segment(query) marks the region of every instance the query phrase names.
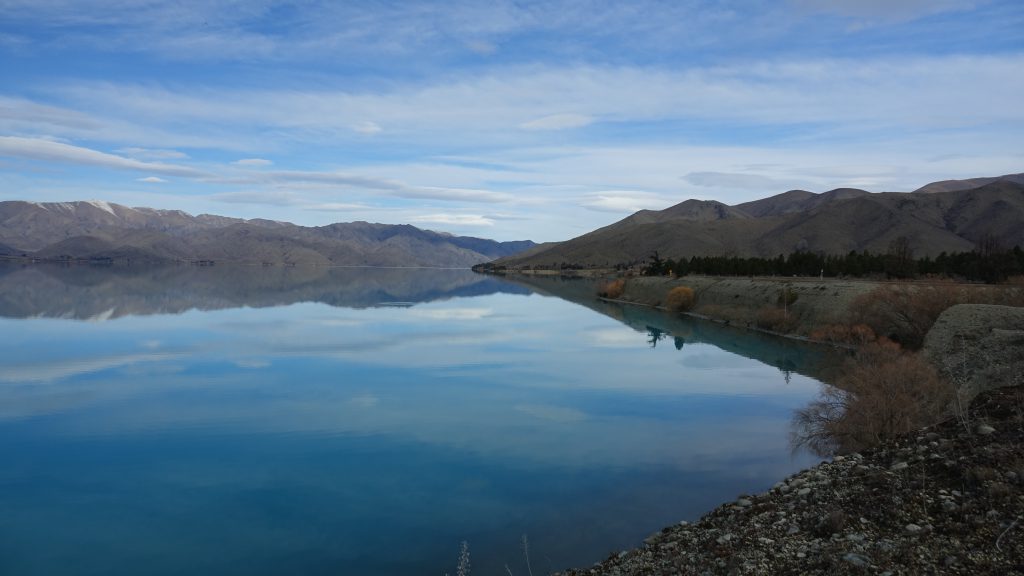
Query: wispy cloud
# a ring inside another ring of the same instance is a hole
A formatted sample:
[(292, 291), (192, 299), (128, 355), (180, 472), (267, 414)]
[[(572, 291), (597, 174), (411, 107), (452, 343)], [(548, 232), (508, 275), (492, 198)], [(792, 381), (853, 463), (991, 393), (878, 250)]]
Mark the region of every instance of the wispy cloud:
[[(0, 67), (19, 72), (19, 81), (0, 87), (0, 152), (7, 193), (58, 200), (102, 187), (120, 202), (204, 212), (229, 207), (243, 215), (318, 224), (356, 216), (480, 229), (498, 237), (556, 240), (602, 226), (638, 208), (659, 209), (693, 196), (733, 203), (795, 187), (818, 191), (849, 184), (876, 190), (913, 189), (931, 180), (1021, 171), (1020, 131), (1024, 128), (1024, 51), (1017, 40), (1024, 18), (1020, 3), (1009, 0), (791, 0), (785, 3), (642, 0), (632, 2), (428, 0), (424, 3), (267, 3), (33, 0), (4, 1), (0, 37)], [(139, 178), (175, 179), (174, 186), (126, 186), (122, 176), (82, 167), (135, 172)]]
[(239, 166), (248, 167), (264, 167), (273, 165), (273, 162), (271, 160), (259, 158), (247, 158), (243, 159), (240, 159), (232, 163)]
[(792, 182), (754, 173), (743, 173), (703, 171), (699, 172), (691, 172), (683, 176), (684, 180), (696, 186), (723, 189), (741, 189), (771, 191), (780, 189), (788, 186), (792, 187)]
[(525, 122), (520, 124), (520, 128), (527, 130), (560, 130), (583, 127), (592, 123), (594, 119), (589, 116), (578, 114), (553, 114)]
[(29, 138), (6, 136), (0, 136), (0, 155), (45, 161), (96, 166), (120, 170), (141, 171), (166, 175), (194, 178), (204, 178), (212, 176), (208, 172), (177, 165), (153, 162), (146, 162), (102, 152), (91, 149), (39, 138)]
[(366, 135), (373, 135), (382, 132), (382, 128), (376, 123), (369, 121), (361, 121), (352, 126), (352, 128), (355, 132)]
[(473, 214), (449, 214), (439, 213), (437, 214), (429, 214), (414, 216), (411, 218), (411, 222), (433, 224), (438, 224), (462, 226), (478, 226), (489, 227), (495, 224), (494, 220), (486, 216)]
[(159, 149), (151, 149), (139, 147), (128, 147), (115, 150), (116, 152), (133, 158), (149, 160), (170, 160), (185, 159), (189, 156), (183, 152), (175, 150)]
[(154, 176), (150, 176), (148, 177), (138, 178), (137, 181), (145, 183), (163, 183), (167, 181), (162, 178)]
[(421, 186), (415, 186), (391, 179), (379, 178), (344, 172), (286, 171), (278, 171), (253, 176), (226, 180), (230, 182), (249, 183), (298, 184), (310, 184), (383, 193), (390, 196), (405, 198), (426, 199), (492, 203), (509, 201), (513, 198), (507, 194), (488, 190)]
[(674, 199), (666, 196), (647, 192), (629, 191), (607, 191), (588, 194), (581, 198), (580, 203), (583, 207), (593, 210), (607, 212), (626, 214), (632, 213), (643, 209), (661, 209), (673, 203)]
[[(530, 134), (605, 123), (714, 121), (738, 124), (797, 126), (802, 133), (863, 132), (868, 130), (951, 129), (1024, 121), (1024, 111), (1014, 104), (1024, 85), (1016, 71), (1024, 67), (1024, 55), (1008, 54), (997, 56), (951, 56), (864, 60), (843, 59), (763, 60), (730, 66), (692, 67), (678, 70), (594, 66), (513, 68), (434, 83), (410, 83), (371, 93), (342, 90), (275, 91), (222, 89), (184, 92), (131, 84), (81, 83), (61, 87), (61, 94), (83, 108), (137, 121), (201, 125), (283, 131), (310, 142), (360, 136), (379, 124), (401, 126), (404, 140), (422, 145), (443, 135), (466, 147), (483, 143), (529, 142)], [(365, 118), (377, 118), (371, 126)]]

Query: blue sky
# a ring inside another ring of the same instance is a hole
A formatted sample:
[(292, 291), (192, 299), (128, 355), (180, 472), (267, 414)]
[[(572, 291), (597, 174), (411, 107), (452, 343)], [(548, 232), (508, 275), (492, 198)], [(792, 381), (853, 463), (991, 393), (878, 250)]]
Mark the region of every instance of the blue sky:
[(425, 2), (291, 2), (0, 0), (0, 200), (58, 201), (96, 199), (129, 205), (291, 221), (309, 226), (356, 220), (395, 223), (499, 239), (563, 240), (617, 220), (640, 208), (661, 209), (691, 197), (740, 203), (795, 188), (823, 191), (840, 186), (906, 191), (935, 180), (1023, 172), (1024, 157), (1024, 5), (1018, 1), (904, 0), (675, 1)]

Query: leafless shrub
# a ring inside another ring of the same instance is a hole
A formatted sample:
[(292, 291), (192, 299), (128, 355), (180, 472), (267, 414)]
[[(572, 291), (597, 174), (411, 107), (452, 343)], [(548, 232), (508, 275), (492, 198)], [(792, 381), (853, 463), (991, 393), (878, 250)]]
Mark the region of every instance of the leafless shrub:
[(864, 346), (847, 363), (835, 386), (826, 387), (820, 398), (795, 414), (793, 422), (793, 440), (798, 445), (807, 447), (820, 454), (860, 450), (890, 436), (908, 432), (939, 421), (946, 414), (953, 397), (953, 389), (927, 361), (914, 354), (905, 353), (895, 344), (883, 339)]
[(912, 284), (885, 285), (860, 296), (852, 302), (849, 324), (863, 324), (869, 327), (877, 334), (898, 342), (905, 348), (915, 350), (920, 348), (928, 331), (942, 312), (955, 304), (995, 304), (1013, 306), (1024, 306), (1024, 289), (1013, 286), (964, 287), (949, 283), (924, 285)]
[(877, 334), (899, 343), (907, 349), (920, 349), (926, 334), (940, 314), (949, 307), (967, 300), (964, 289), (951, 285), (937, 285), (919, 286), (902, 285), (885, 285), (860, 296), (851, 304), (853, 315), (851, 324), (863, 324), (869, 327)]
[(829, 324), (818, 327), (810, 333), (810, 339), (826, 342), (831, 342), (839, 344), (848, 344), (860, 346), (875, 341), (877, 337), (873, 329), (865, 324), (857, 324), (852, 326), (847, 324)]

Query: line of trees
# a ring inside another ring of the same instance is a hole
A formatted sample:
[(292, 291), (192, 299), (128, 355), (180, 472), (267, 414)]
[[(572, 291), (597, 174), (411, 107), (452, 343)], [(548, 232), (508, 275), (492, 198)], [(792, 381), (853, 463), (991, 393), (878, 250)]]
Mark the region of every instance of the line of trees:
[(642, 273), (649, 276), (698, 274), (728, 276), (815, 276), (838, 277), (881, 277), (890, 278), (943, 277), (990, 283), (1001, 282), (1010, 277), (1024, 274), (1024, 250), (1019, 246), (1007, 250), (982, 246), (969, 252), (948, 253), (944, 252), (935, 257), (915, 258), (907, 243), (897, 239), (886, 253), (876, 253), (852, 251), (844, 255), (831, 255), (801, 251), (769, 258), (726, 256), (699, 256), (662, 259), (656, 251), (642, 269)]

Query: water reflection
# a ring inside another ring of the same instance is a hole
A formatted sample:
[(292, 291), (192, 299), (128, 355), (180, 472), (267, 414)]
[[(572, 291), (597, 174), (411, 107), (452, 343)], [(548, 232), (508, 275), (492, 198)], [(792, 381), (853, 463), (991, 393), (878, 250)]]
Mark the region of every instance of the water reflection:
[[(639, 541), (656, 527), (695, 517), (739, 493), (762, 489), (811, 460), (789, 452), (788, 427), (793, 409), (806, 404), (819, 388), (799, 350), (638, 309), (604, 308), (592, 297), (554, 298), (552, 292), (459, 271), (265, 271), (269, 277), (228, 275), (219, 286), (210, 270), (89, 271), (80, 279), (71, 271), (28, 269), (5, 274), (0, 293), (5, 302), (34, 301), (0, 321), (5, 344), (0, 354), (0, 507), (0, 573), (201, 574), (357, 573), (372, 574), (453, 573), (459, 542), (469, 540), (475, 573), (525, 573), (519, 539), (527, 533), (536, 572), (588, 563)], [(44, 296), (20, 288), (27, 280), (9, 281), (15, 273), (57, 288)], [(115, 322), (78, 322), (113, 305)], [(789, 380), (778, 369), (791, 364)]]
[(214, 310), (247, 306), (255, 308), (281, 306), (302, 302), (315, 302), (350, 308), (381, 307), (407, 307), (416, 303), (501, 292), (529, 294), (529, 289), (466, 270), (373, 268), (313, 268), (224, 266), (200, 267), (186, 265), (153, 267), (139, 266), (64, 266), (44, 264), (25, 266), (0, 264), (0, 316), (15, 318), (41, 317), (86, 320), (104, 320), (132, 315), (177, 314), (192, 310)]
[(829, 347), (808, 345), (802, 342), (665, 312), (650, 307), (616, 304), (595, 298), (597, 281), (581, 278), (514, 276), (508, 280), (544, 294), (549, 294), (580, 305), (615, 319), (639, 332), (646, 333), (646, 342), (653, 349), (664, 340), (670, 340), (677, 351), (689, 344), (707, 343), (726, 351), (753, 359), (776, 368), (787, 381), (794, 372), (822, 380), (832, 380), (832, 372), (844, 354)]

